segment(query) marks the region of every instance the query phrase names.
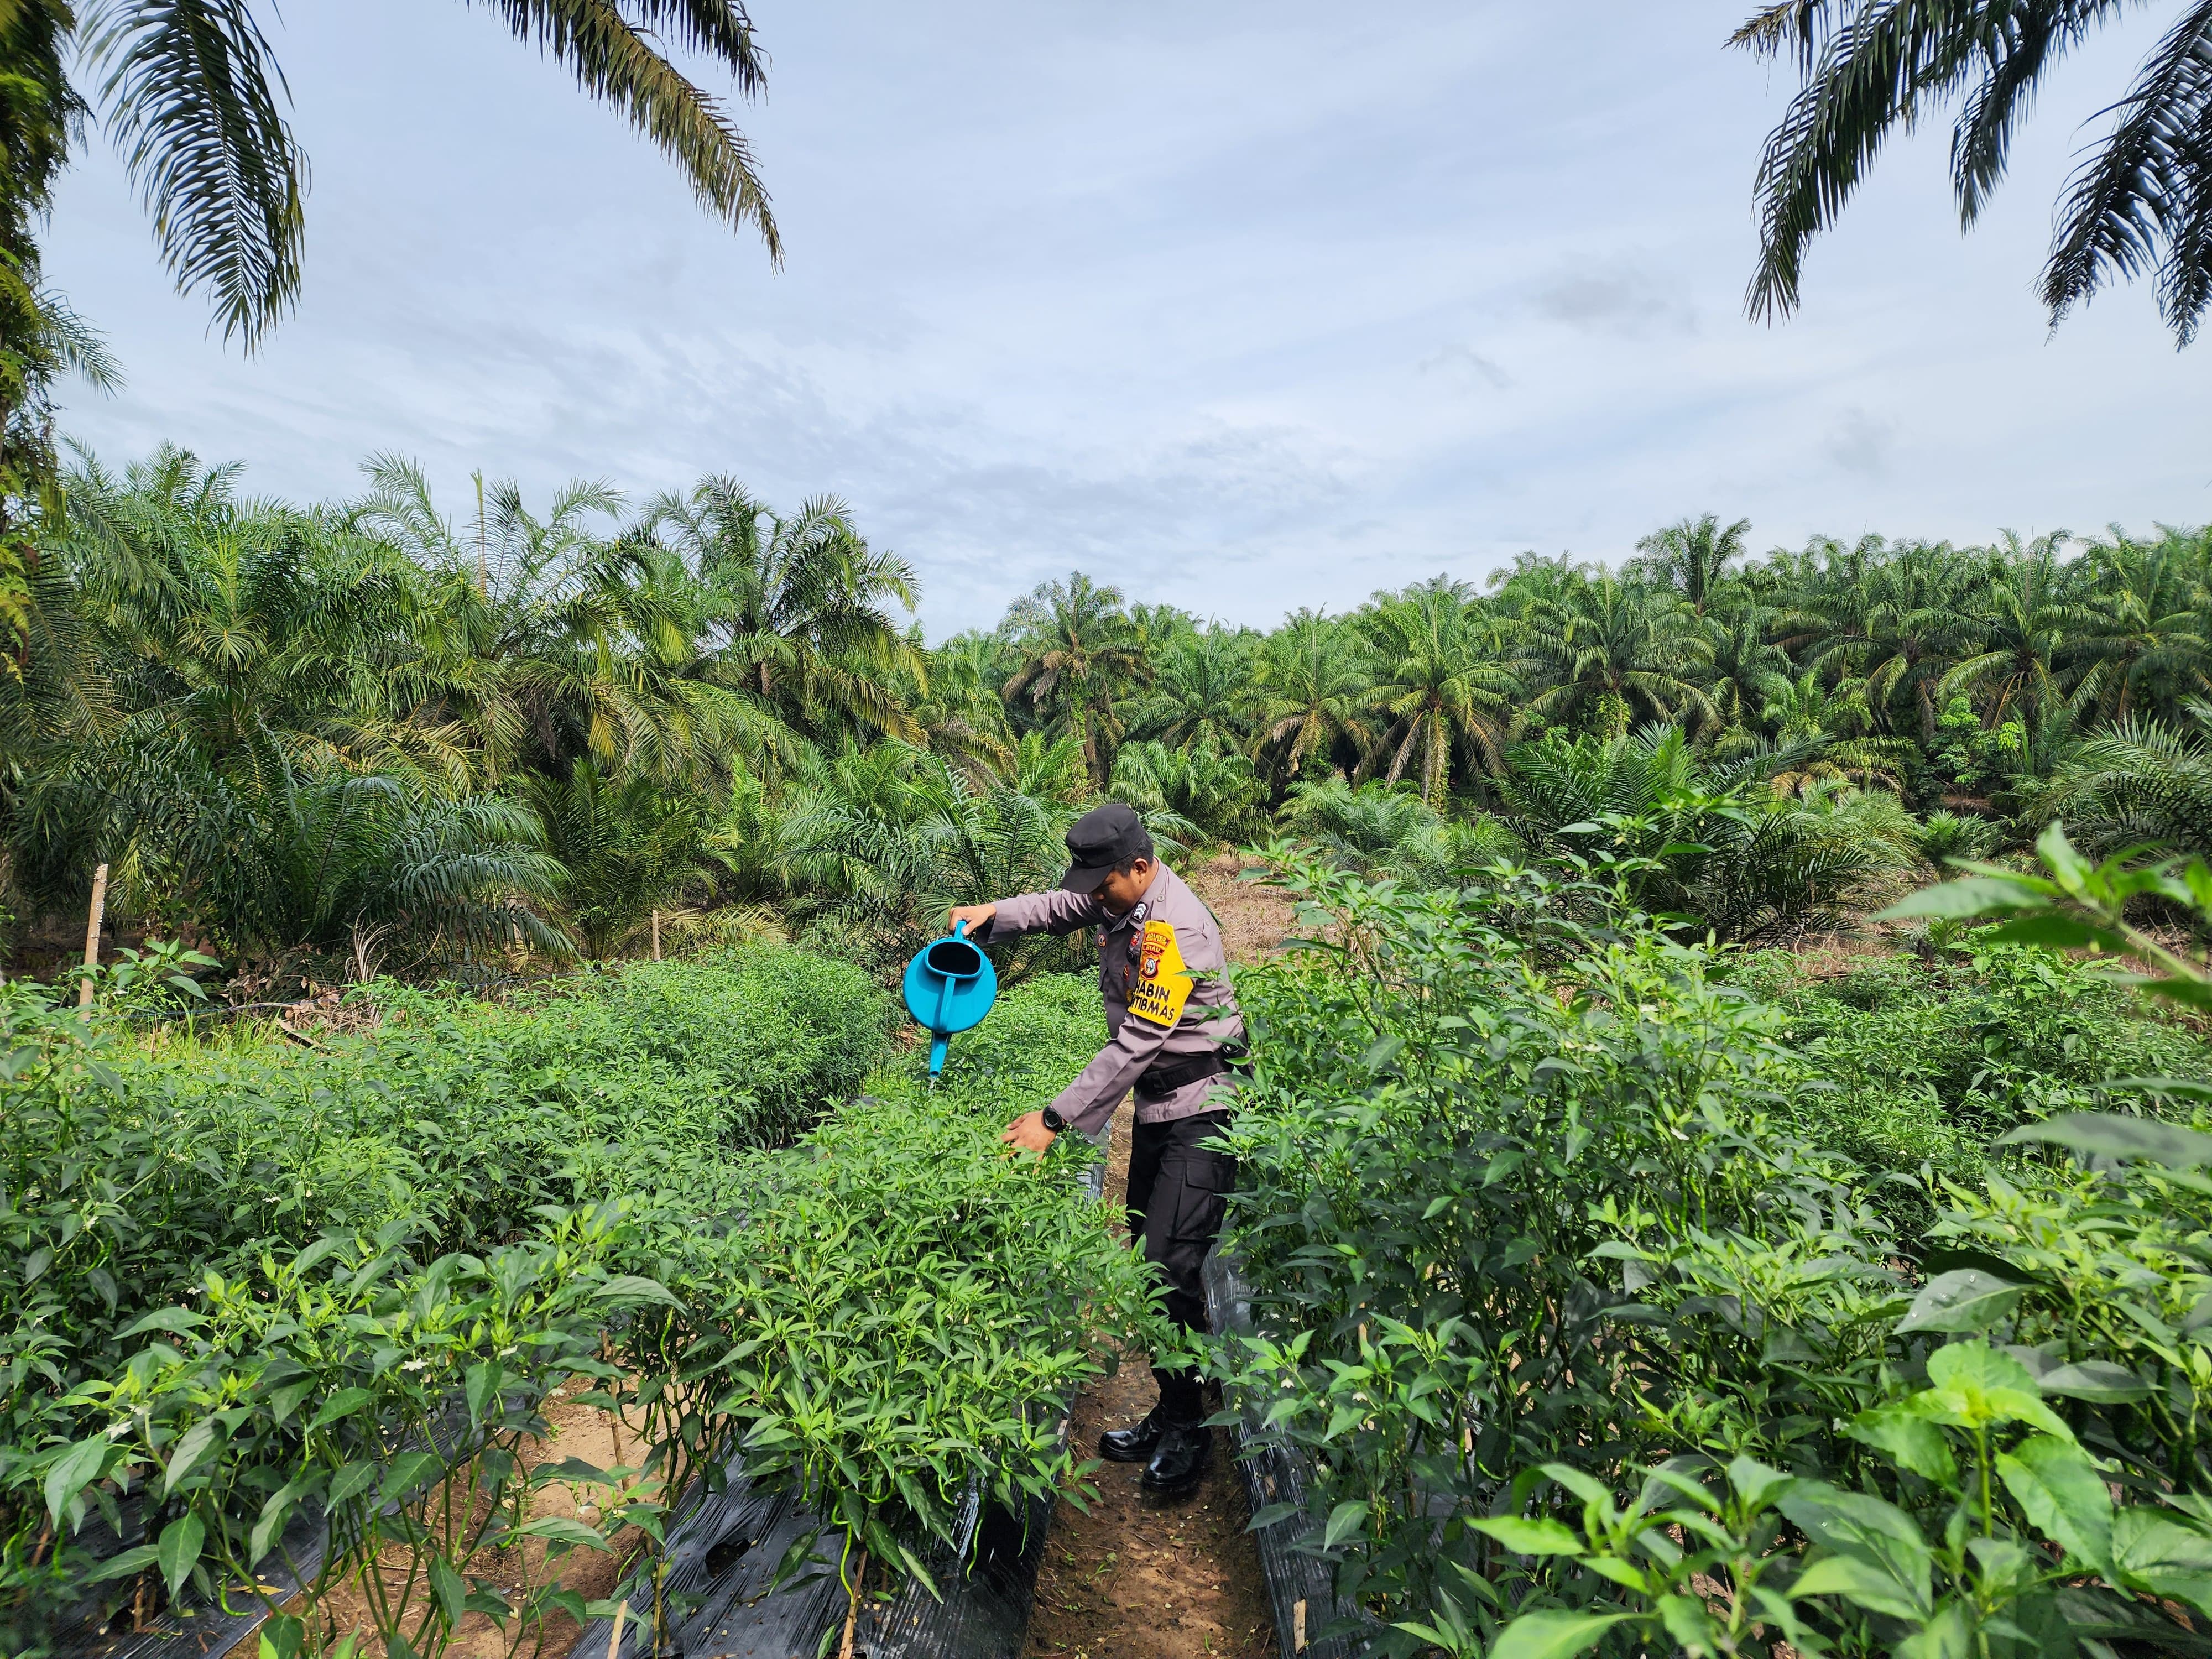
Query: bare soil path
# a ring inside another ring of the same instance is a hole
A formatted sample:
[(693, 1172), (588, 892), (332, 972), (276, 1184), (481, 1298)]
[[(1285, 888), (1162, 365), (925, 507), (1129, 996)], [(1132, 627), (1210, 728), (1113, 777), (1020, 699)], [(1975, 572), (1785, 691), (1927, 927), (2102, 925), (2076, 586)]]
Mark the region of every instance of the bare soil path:
[[(1039, 1579), (1026, 1654), (1034, 1659), (1259, 1659), (1276, 1645), (1255, 1544), (1246, 1531), (1249, 1509), (1225, 1435), (1217, 1431), (1212, 1463), (1198, 1491), (1178, 1502), (1156, 1500), (1140, 1491), (1140, 1466), (1103, 1462), (1091, 1480), (1099, 1495), (1085, 1515), (1064, 1499), (1057, 1505)], [(1157, 1393), (1142, 1356), (1133, 1356), (1115, 1375), (1078, 1398), (1073, 1414), (1073, 1442), (1092, 1455), (1102, 1431), (1134, 1422), (1151, 1408)], [(1125, 1189), (1132, 1109), (1127, 1102), (1116, 1114), (1106, 1193), (1115, 1202)]]
[[(1138, 1486), (1139, 1467), (1103, 1463), (1092, 1480), (1100, 1495), (1086, 1515), (1063, 1500), (1055, 1510), (1029, 1637), (1028, 1659), (1258, 1659), (1274, 1651), (1276, 1642), (1241, 1480), (1231, 1460), (1227, 1436), (1218, 1431), (1209, 1473), (1194, 1495), (1173, 1504), (1149, 1498)], [(1180, 871), (1216, 914), (1233, 965), (1276, 951), (1293, 927), (1291, 906), (1279, 891), (1236, 880), (1242, 860), (1225, 853)], [(1143, 1358), (1137, 1356), (1075, 1403), (1072, 1430), (1077, 1446), (1093, 1449), (1102, 1431), (1133, 1422), (1150, 1408), (1157, 1395)], [(1116, 1203), (1125, 1189), (1132, 1112), (1127, 1102), (1116, 1115), (1106, 1193)]]

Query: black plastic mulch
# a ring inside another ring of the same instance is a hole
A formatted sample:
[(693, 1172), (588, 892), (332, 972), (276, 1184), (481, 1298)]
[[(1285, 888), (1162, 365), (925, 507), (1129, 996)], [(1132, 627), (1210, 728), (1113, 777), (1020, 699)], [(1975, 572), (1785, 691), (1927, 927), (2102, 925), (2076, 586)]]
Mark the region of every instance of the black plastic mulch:
[[(1305, 1504), (1313, 1469), (1303, 1454), (1263, 1427), (1258, 1411), (1241, 1404), (1236, 1459), (1252, 1513), (1274, 1504), (1296, 1504), (1299, 1510), (1254, 1534), (1277, 1631), (1279, 1653), (1303, 1659), (1350, 1659), (1366, 1646), (1349, 1629), (1370, 1623), (1359, 1609), (1337, 1601), (1333, 1563), (1297, 1547), (1314, 1529)], [(1216, 1334), (1249, 1334), (1254, 1328), (1250, 1291), (1230, 1261), (1217, 1249), (1205, 1261), (1204, 1274), (1210, 1322)], [(1332, 1625), (1345, 1627), (1347, 1633), (1322, 1636)]]

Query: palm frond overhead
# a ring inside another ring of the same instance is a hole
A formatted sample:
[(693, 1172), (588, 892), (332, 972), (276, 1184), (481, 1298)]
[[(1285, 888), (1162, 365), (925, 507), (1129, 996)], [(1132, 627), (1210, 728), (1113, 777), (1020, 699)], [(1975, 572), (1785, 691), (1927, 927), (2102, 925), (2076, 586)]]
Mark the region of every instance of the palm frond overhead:
[[(1761, 252), (1746, 296), (1750, 315), (1771, 320), (1800, 303), (1805, 253), (1812, 240), (1837, 221), (1888, 137), (1955, 105), (1950, 152), (1951, 182), (1963, 228), (1974, 227), (2006, 171), (2014, 140), (2038, 88), (2069, 51), (2129, 9), (2124, 0), (1788, 0), (1760, 7), (1734, 35), (1732, 44), (1795, 63), (1800, 87), (1766, 143), (1757, 176)], [(2109, 113), (2116, 118), (2068, 186), (2039, 290), (2054, 325), (2106, 283), (2154, 271), (2161, 313), (2181, 346), (2194, 339), (2212, 289), (2212, 0), (2191, 0)]]
[(307, 162), (277, 104), (284, 82), (248, 0), (98, 0), (82, 21), (89, 58), (102, 76), (95, 96), (143, 202), (152, 216), (161, 256), (184, 293), (209, 293), (226, 336), (252, 346), (298, 296), (301, 274)]

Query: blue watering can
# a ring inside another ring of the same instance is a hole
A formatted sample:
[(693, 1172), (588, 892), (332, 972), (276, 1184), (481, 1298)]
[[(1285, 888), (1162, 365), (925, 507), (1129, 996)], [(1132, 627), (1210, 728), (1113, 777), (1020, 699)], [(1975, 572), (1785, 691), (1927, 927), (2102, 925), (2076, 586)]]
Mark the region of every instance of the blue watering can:
[(933, 1085), (941, 1072), (951, 1035), (972, 1028), (986, 1016), (995, 1001), (996, 977), (993, 965), (981, 949), (964, 937), (968, 923), (964, 921), (956, 924), (954, 933), (929, 944), (910, 961), (903, 978), (904, 1001), (913, 1018), (932, 1033), (929, 1067)]

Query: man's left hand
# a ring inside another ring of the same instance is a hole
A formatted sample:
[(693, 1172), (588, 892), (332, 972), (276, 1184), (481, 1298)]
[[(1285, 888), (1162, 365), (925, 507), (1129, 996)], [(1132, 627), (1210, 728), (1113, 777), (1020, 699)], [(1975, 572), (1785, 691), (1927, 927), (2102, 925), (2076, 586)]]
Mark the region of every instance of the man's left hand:
[(1041, 1157), (1048, 1152), (1055, 1139), (1054, 1133), (1044, 1126), (1042, 1110), (1030, 1112), (1013, 1121), (1000, 1137), (1002, 1143)]

